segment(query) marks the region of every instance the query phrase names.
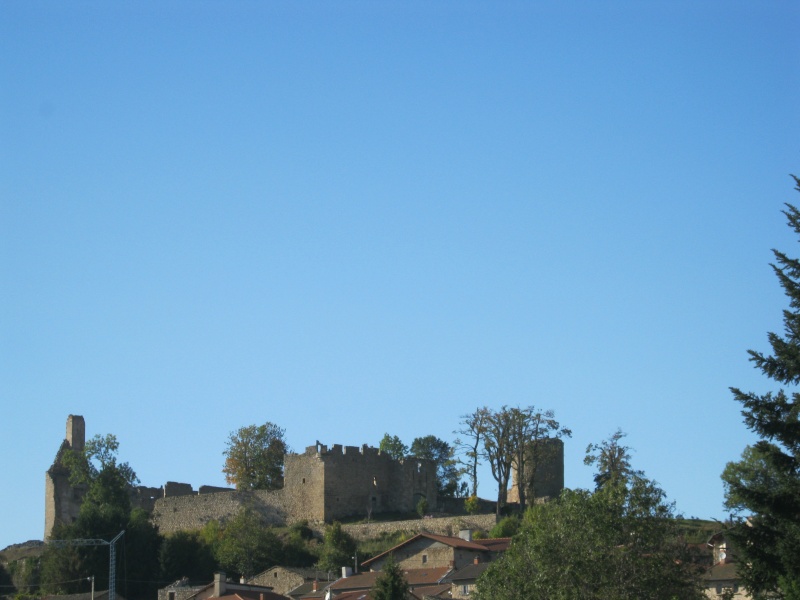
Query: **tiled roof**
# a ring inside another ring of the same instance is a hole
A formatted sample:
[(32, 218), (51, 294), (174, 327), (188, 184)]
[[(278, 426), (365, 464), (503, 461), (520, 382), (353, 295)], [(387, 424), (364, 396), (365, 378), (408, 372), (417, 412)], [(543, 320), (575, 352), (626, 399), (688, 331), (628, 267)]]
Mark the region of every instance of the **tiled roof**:
[(715, 565), (706, 571), (704, 575), (704, 579), (709, 582), (738, 580), (736, 565), (736, 563), (724, 563)]
[(219, 597), (219, 600), (286, 600), (286, 597), (272, 592), (265, 591), (261, 592), (249, 591), (237, 591), (233, 593), (224, 595)]
[[(92, 592), (86, 592), (82, 593), (63, 595), (47, 595), (43, 597), (43, 600), (92, 600)], [(94, 600), (106, 600), (108, 597), (108, 590), (98, 591), (96, 590), (94, 594)], [(116, 595), (117, 600), (124, 600), (123, 596), (118, 593)]]
[(489, 540), (469, 541), (463, 539), (459, 537), (446, 536), (422, 532), (384, 552), (370, 559), (363, 562), (361, 566), (367, 566), (372, 563), (381, 559), (403, 547), (422, 539), (426, 538), (449, 546), (455, 548), (470, 550), (481, 552), (494, 551), (501, 551), (505, 550), (510, 542), (510, 538), (502, 538)]
[[(403, 574), (410, 586), (422, 586), (436, 584), (449, 573), (451, 567), (439, 567), (437, 568), (413, 569), (403, 570)], [(346, 590), (371, 589), (374, 585), (376, 580), (382, 574), (379, 570), (357, 574), (335, 581), (330, 587), (332, 591)]]
[(492, 552), (503, 552), (507, 550), (511, 543), (511, 538), (493, 538), (491, 539), (482, 539), (477, 542), (488, 550)]
[(368, 591), (363, 591), (345, 592), (336, 596), (336, 600), (371, 600), (370, 592)]
[(471, 581), (476, 579), (489, 567), (489, 563), (481, 563), (477, 564), (470, 564), (447, 576), (445, 580), (454, 582), (463, 581)]
[(413, 597), (421, 599), (433, 597), (450, 598), (451, 584), (438, 584), (440, 585), (415, 588), (411, 593)]

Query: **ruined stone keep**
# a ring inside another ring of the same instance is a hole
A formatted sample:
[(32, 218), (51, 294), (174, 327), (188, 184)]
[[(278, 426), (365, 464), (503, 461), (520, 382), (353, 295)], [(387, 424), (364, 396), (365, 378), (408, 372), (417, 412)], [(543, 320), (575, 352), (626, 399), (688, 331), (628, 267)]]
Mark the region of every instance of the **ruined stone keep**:
[[(132, 505), (147, 510), (162, 533), (202, 528), (210, 520), (226, 521), (245, 506), (258, 512), (265, 522), (279, 525), (288, 524), (305, 519), (311, 522), (328, 522), (350, 516), (361, 516), (389, 512), (407, 513), (413, 511), (421, 498), (425, 498), (432, 509), (437, 506), (436, 467), (434, 461), (412, 458), (396, 460), (374, 448), (364, 445), (360, 447), (335, 445), (331, 447), (318, 443), (301, 454), (287, 453), (284, 464), (284, 487), (279, 490), (240, 491), (203, 485), (196, 492), (190, 484), (169, 482), (158, 488), (139, 486), (130, 489)], [(82, 416), (70, 415), (67, 420), (67, 432), (53, 463), (46, 473), (45, 500), (45, 539), (49, 538), (56, 523), (71, 523), (77, 518), (85, 491), (82, 487), (69, 484), (69, 471), (63, 461), (64, 453), (82, 451), (85, 444), (85, 422)]]
[[(520, 473), (516, 464), (512, 466), (512, 486), (508, 494), (508, 502), (519, 502), (519, 487), (522, 481), (527, 485), (526, 492), (526, 498), (530, 501), (541, 499), (556, 498), (564, 490), (564, 445), (562, 440), (557, 438), (548, 438), (535, 441), (536, 446), (529, 445), (526, 460), (525, 472)], [(533, 474), (534, 489), (529, 485)]]

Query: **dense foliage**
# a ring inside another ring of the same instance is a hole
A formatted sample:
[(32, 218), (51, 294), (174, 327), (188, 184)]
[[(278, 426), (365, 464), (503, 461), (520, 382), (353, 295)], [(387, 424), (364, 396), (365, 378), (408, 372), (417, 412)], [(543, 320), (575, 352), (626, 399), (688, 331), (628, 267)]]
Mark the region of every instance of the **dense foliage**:
[(288, 449), (285, 440), (285, 430), (270, 422), (258, 426), (254, 425), (243, 427), (229, 435), (226, 449), (223, 453), (225, 457), (223, 471), (229, 484), (234, 484), (238, 490), (248, 490), (261, 489), (272, 490), (281, 488), (283, 484), (283, 473), (284, 457)]
[(565, 600), (620, 599), (687, 600), (704, 598), (699, 584), (698, 571), (688, 547), (678, 537), (671, 506), (665, 502), (663, 492), (651, 482), (642, 478), (635, 478), (629, 485), (605, 489), (597, 492), (567, 490), (557, 500), (532, 506), (526, 513), (520, 530), (508, 551), (479, 578), (474, 598), (478, 600), (505, 600), (532, 599)]
[(355, 558), (357, 545), (352, 536), (345, 532), (339, 522), (334, 522), (326, 528), (322, 549), (317, 566), (321, 571), (336, 572), (340, 572), (342, 566), (355, 565)]
[[(732, 389), (735, 399), (743, 405), (744, 423), (761, 438), (755, 445), (745, 448), (741, 460), (727, 464), (722, 476), (726, 491), (726, 505), (738, 516), (750, 516), (746, 521), (741, 518), (728, 534), (735, 543), (739, 557), (739, 571), (750, 591), (757, 597), (800, 598), (800, 394), (795, 390), (800, 381), (800, 261), (773, 249), (776, 262), (772, 266), (789, 300), (789, 308), (783, 311), (784, 334), (768, 333), (768, 340), (773, 352), (769, 355), (750, 350), (750, 359), (759, 370), (770, 379), (792, 391), (781, 388), (776, 392), (761, 394)], [(800, 236), (800, 210), (788, 204), (784, 212), (793, 231)], [(800, 179), (795, 177), (796, 189), (800, 192)]]
[(422, 436), (414, 439), (409, 451), (412, 456), (433, 461), (436, 465), (437, 491), (439, 495), (447, 497), (456, 497), (460, 491), (459, 480), (460, 474), (454, 458), (454, 451), (450, 444), (433, 435)]
[(381, 575), (377, 578), (373, 587), (370, 593), (372, 600), (406, 600), (409, 592), (409, 586), (404, 576), (402, 571), (391, 555), (389, 555), (383, 564)]

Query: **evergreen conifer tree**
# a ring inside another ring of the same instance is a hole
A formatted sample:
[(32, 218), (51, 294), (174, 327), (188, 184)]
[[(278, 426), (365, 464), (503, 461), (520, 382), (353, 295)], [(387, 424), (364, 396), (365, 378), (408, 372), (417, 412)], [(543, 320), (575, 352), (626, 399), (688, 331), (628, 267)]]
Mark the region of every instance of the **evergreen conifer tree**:
[(373, 600), (406, 600), (409, 592), (409, 587), (407, 582), (399, 565), (394, 560), (390, 554), (384, 563), (381, 575), (377, 578), (371, 592), (371, 596)]
[[(740, 575), (754, 597), (772, 597), (800, 599), (800, 393), (794, 391), (800, 383), (800, 260), (792, 258), (781, 252), (773, 250), (776, 261), (772, 266), (789, 300), (789, 308), (783, 311), (784, 334), (768, 333), (768, 339), (772, 349), (771, 356), (750, 349), (750, 360), (769, 378), (789, 389), (759, 394), (731, 388), (736, 400), (742, 403), (744, 420), (747, 426), (761, 438), (755, 445), (746, 448), (740, 461), (728, 463), (722, 476), (726, 490), (726, 504), (733, 512), (744, 514), (748, 519), (739, 521), (729, 533), (738, 553)], [(800, 210), (788, 204), (785, 212), (789, 225), (800, 237)], [(800, 180), (795, 176), (796, 190), (800, 192)]]

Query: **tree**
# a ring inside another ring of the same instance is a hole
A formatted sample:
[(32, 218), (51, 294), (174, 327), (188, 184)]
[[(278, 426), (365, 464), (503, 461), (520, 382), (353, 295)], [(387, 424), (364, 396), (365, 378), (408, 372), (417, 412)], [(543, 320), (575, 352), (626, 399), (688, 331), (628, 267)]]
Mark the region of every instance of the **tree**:
[(344, 566), (350, 565), (354, 560), (356, 545), (355, 539), (343, 530), (340, 523), (336, 521), (327, 527), (323, 539), (323, 547), (317, 567), (321, 570), (338, 572)]
[(468, 476), (471, 483), (471, 496), (477, 497), (478, 481), (477, 472), (480, 461), (484, 432), (489, 409), (485, 407), (480, 407), (470, 414), (462, 415), (461, 420), (461, 428), (455, 431), (460, 437), (455, 440), (456, 452), (464, 456), (459, 462), (463, 467), (462, 472)]
[(596, 465), (597, 471), (594, 477), (596, 491), (606, 486), (625, 485), (633, 475), (642, 475), (632, 469), (630, 459), (630, 448), (621, 444), (621, 439), (628, 435), (618, 428), (610, 437), (599, 444), (593, 443), (587, 446), (584, 464), (588, 466)]
[[(765, 354), (749, 349), (750, 360), (766, 377), (787, 388), (761, 394), (731, 388), (734, 398), (743, 405), (742, 413), (746, 426), (761, 438), (751, 447), (746, 448), (741, 460), (727, 464), (722, 476), (725, 487), (726, 506), (736, 514), (751, 513), (747, 521), (740, 518), (729, 534), (740, 555), (739, 569), (742, 579), (752, 594), (784, 598), (800, 598), (800, 470), (800, 394), (795, 390), (800, 382), (800, 261), (774, 249), (775, 262), (771, 265), (789, 301), (789, 308), (783, 311), (784, 335), (770, 332), (767, 337), (773, 353)], [(800, 211), (787, 203), (784, 213), (791, 229), (800, 237)], [(800, 179), (794, 177), (796, 191), (800, 191)]]
[(379, 449), (381, 453), (384, 453), (397, 460), (401, 460), (407, 456), (409, 451), (408, 447), (402, 442), (398, 436), (392, 436), (388, 433), (385, 433), (379, 444)]
[(263, 523), (257, 513), (248, 508), (244, 508), (228, 523), (224, 526), (221, 536), (214, 549), (216, 558), (220, 566), (227, 571), (236, 573), (247, 578), (271, 566), (279, 563), (282, 555), (282, 544), (274, 532)]
[(273, 490), (281, 488), (283, 484), (283, 471), (284, 457), (288, 449), (284, 438), (285, 430), (270, 422), (258, 426), (254, 425), (243, 427), (229, 435), (226, 449), (223, 453), (225, 460), (223, 471), (229, 484), (234, 484), (238, 490), (249, 490), (260, 489)]
[(409, 585), (403, 574), (401, 569), (390, 554), (384, 562), (381, 573), (375, 581), (374, 585), (369, 594), (373, 600), (406, 600), (409, 593)]
[(503, 406), (499, 411), (486, 411), (482, 429), (483, 447), (482, 456), (490, 465), (492, 474), (498, 485), (497, 515), (500, 516), (507, 501), (507, 492), (512, 470), (516, 467), (520, 507), (523, 511), (526, 505), (528, 492), (536, 493), (537, 479), (541, 472), (540, 468), (552, 459), (552, 454), (555, 450), (551, 440), (565, 436), (571, 436), (571, 430), (561, 426), (555, 419), (553, 411), (543, 411), (532, 406), (524, 408)]
[(490, 465), (492, 476), (498, 484), (498, 492), (496, 508), (496, 513), (499, 518), (507, 502), (508, 489), (516, 450), (514, 446), (514, 414), (505, 406), (498, 412), (491, 411), (487, 413), (483, 433), (483, 448), (482, 455)]
[(453, 457), (453, 450), (448, 443), (432, 435), (415, 438), (409, 451), (412, 456), (433, 461), (436, 465), (437, 481), (436, 480), (438, 494), (449, 497), (455, 496), (458, 491), (459, 472)]
[(178, 531), (165, 538), (158, 553), (161, 581), (174, 581), (184, 577), (188, 578), (190, 582), (203, 582), (211, 580), (213, 574), (217, 566), (211, 547), (204, 540), (197, 531)]
[(476, 600), (516, 600), (520, 598), (548, 598), (562, 600), (636, 600), (644, 598), (655, 600), (698, 600), (704, 597), (700, 583), (700, 568), (692, 561), (689, 549), (679, 538), (671, 504), (666, 503), (663, 491), (646, 479), (638, 478), (627, 488), (592, 493), (584, 490), (566, 490), (555, 501), (531, 506), (526, 512), (521, 529), (504, 555), (490, 566), (478, 581), (474, 596)]

